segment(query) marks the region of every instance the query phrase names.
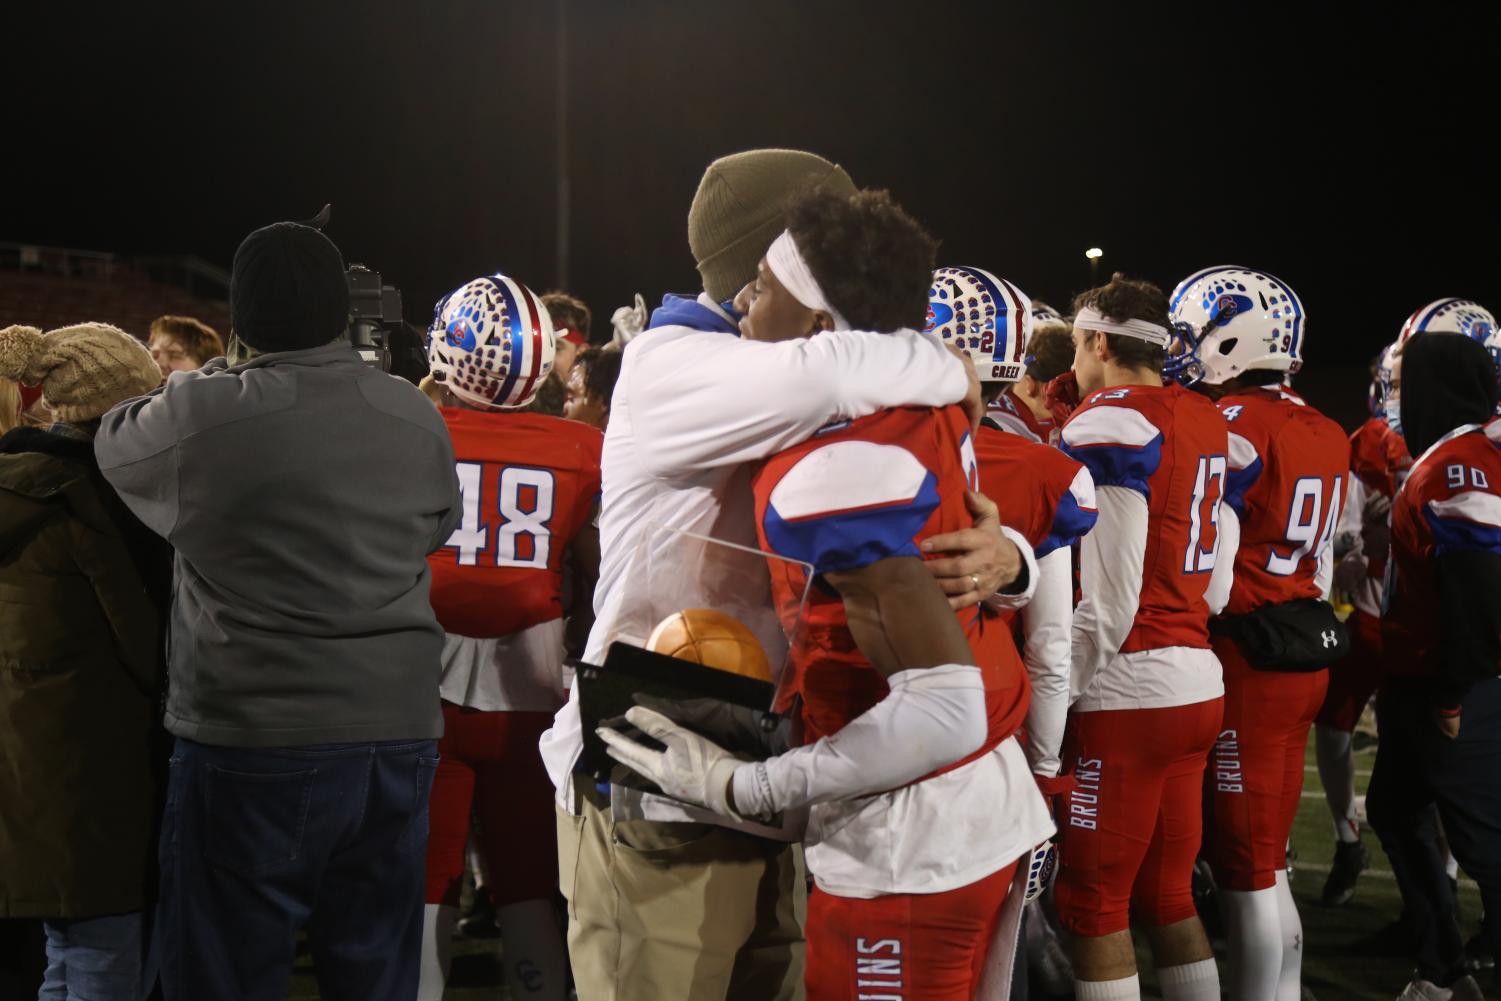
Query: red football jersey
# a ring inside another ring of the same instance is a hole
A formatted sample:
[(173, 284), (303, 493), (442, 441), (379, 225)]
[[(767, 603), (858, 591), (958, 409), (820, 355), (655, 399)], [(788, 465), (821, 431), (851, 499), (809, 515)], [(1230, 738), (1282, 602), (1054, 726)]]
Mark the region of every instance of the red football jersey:
[(1284, 386), (1250, 389), (1223, 397), (1217, 404), (1229, 426), (1229, 469), (1224, 500), (1239, 516), (1241, 534), (1234, 564), (1233, 584), (1225, 614), (1242, 615), (1264, 606), (1323, 596), (1316, 577), (1320, 558), (1333, 539), (1347, 495), (1351, 465), (1350, 444), (1341, 428)]
[[(996, 504), (1003, 524), (1021, 533), (1030, 543), (1038, 560), (1058, 549), (1071, 546), (1092, 529), (1097, 516), (1092, 478), (1082, 464), (1064, 454), (1060, 449), (1040, 444), (1028, 437), (989, 426), (982, 426), (975, 435), (981, 492)], [(1019, 618), (1015, 611), (999, 614), (1009, 628)]]
[(1127, 386), (1094, 393), (1071, 416), (1062, 436), (1062, 450), (1090, 470), (1097, 491), (1114, 486), (1139, 492), (1147, 502), (1147, 538), (1140, 594), (1132, 629), (1119, 651), (1125, 653), (1174, 647), (1208, 649), (1208, 608), (1204, 598), (1216, 557), (1219, 506), (1227, 476), (1228, 435), (1224, 418), (1210, 401), (1175, 384), (1168, 386)]
[(1403, 439), (1391, 429), (1383, 418), (1371, 417), (1350, 436), (1350, 470), (1370, 491), (1389, 498), (1394, 496), (1412, 462)]
[[(973, 443), (967, 422), (957, 406), (939, 410), (905, 407), (834, 425), (763, 463), (753, 480), (759, 541), (766, 552), (812, 565), (816, 574), (860, 568), (889, 557), (921, 557), (919, 545), (924, 538), (969, 527), (973, 523), (963, 495), (977, 483)], [(842, 599), (831, 589), (815, 585), (792, 653), (781, 708), (800, 694), (804, 740), (810, 742), (834, 733), (883, 699), (890, 688), (859, 651), (849, 630)], [(1025, 673), (1014, 647), (1008, 644), (1009, 655), (979, 663), (987, 691), (990, 739), (970, 760), (988, 751), (1019, 729), (1028, 703)], [(774, 598), (789, 631), (806, 584), (806, 571), (781, 559), (771, 561)], [(980, 614), (973, 607), (959, 615), (973, 648), (979, 635)]]
[(441, 410), (452, 439), (462, 500), (462, 519), (447, 543), (428, 558), (432, 572), (431, 600), (439, 622), (447, 633), (476, 638), (503, 637), (562, 616), (562, 568), (566, 550), (585, 523), (599, 495), (602, 433), (579, 422), (535, 414), (446, 409)]
[(975, 437), (981, 491), (997, 504), (1002, 523), (1025, 536), (1039, 559), (1059, 548), (1071, 545), (1090, 530), (1096, 518), (1092, 482), (1082, 464), (1058, 450), (994, 427), (982, 426)]
[(1477, 426), (1468, 426), (1462, 433), (1442, 440), (1411, 467), (1410, 475), (1399, 492), (1392, 508), (1392, 569), (1389, 604), (1383, 620), (1383, 638), (1392, 673), (1402, 675), (1434, 674), (1441, 648), (1438, 590), (1433, 560), (1446, 552), (1477, 550), (1501, 554), (1501, 449)]
[(1041, 419), (1037, 418), (1023, 400), (1012, 390), (1006, 390), (988, 406), (986, 416), (1004, 431), (1034, 442), (1050, 445), (1056, 444), (1060, 428), (1059, 422), (1051, 418)]

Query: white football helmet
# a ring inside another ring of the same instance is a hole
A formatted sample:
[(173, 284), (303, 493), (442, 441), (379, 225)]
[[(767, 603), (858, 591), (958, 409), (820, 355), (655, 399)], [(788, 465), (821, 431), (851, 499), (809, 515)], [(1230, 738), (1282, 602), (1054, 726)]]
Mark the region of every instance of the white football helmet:
[(428, 352), (432, 378), (469, 404), (485, 409), (512, 409), (527, 406), (554, 367), (555, 337), (549, 314), (535, 294), (522, 283), (498, 273), (470, 281), (437, 302), (433, 322), (428, 331)]
[(944, 267), (934, 272), (929, 298), (927, 331), (937, 333), (943, 340), (965, 352), (975, 364), (981, 382), (1013, 382), (1021, 378), (1025, 369), (1024, 353), (1033, 325), (1030, 299), (1012, 284), (984, 270), (970, 267)]
[(1248, 370), (1266, 369), (1294, 374), (1300, 369), (1305, 316), (1301, 302), (1289, 286), (1265, 272), (1231, 266), (1202, 269), (1179, 283), (1170, 298), (1170, 313), (1176, 338), (1165, 367), (1165, 374), (1187, 386), (1202, 381), (1217, 386)]
[(1471, 300), (1455, 298), (1443, 298), (1428, 304), (1413, 313), (1403, 325), (1397, 343), (1404, 344), (1411, 336), (1421, 333), (1455, 333), (1468, 336), (1491, 348), (1497, 336), (1497, 323), (1490, 311)]
[(1039, 301), (1033, 301), (1030, 311), (1034, 327), (1046, 322), (1064, 322), (1064, 318), (1054, 307)]

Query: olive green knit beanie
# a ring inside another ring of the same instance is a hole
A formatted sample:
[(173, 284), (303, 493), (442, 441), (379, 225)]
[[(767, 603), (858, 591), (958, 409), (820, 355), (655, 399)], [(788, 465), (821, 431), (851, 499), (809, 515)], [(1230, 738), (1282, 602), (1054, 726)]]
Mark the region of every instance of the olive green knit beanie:
[(736, 153), (713, 161), (704, 173), (688, 214), (688, 240), (706, 292), (719, 303), (730, 299), (755, 276), (758, 262), (785, 225), (785, 213), (793, 199), (818, 187), (844, 194), (855, 194), (855, 186), (843, 168), (809, 152), (783, 149), (761, 149)]

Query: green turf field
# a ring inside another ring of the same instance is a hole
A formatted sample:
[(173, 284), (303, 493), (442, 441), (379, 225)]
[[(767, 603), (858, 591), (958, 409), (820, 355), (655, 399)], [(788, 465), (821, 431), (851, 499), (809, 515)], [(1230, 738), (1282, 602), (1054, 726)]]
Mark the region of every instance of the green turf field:
[[(1332, 830), (1309, 743), (1302, 803), (1292, 837), (1297, 859), (1293, 887), (1302, 913), (1306, 941), (1303, 983), (1319, 1001), (1391, 1001), (1408, 981), (1409, 959), (1361, 943), (1395, 918), (1401, 904), (1388, 864), (1373, 834), (1365, 834), (1374, 867), (1363, 876), (1353, 901), (1341, 909), (1324, 908), (1318, 900), (1332, 854)], [(501, 985), (498, 944), (457, 940), (451, 984), (444, 997), (453, 1001), (496, 1001), (509, 996)], [(1472, 881), (1461, 880), (1461, 905), (1467, 939), (1477, 928), (1480, 911), (1478, 891)], [(309, 959), (300, 957), (290, 999), (318, 998)], [(1357, 790), (1363, 795), (1374, 758), (1374, 746), (1357, 753)], [(1159, 998), (1145, 953), (1140, 957), (1146, 996)]]
[[(1363, 875), (1353, 900), (1342, 908), (1326, 908), (1318, 901), (1333, 853), (1332, 826), (1315, 765), (1312, 740), (1306, 754), (1305, 787), (1292, 838), (1297, 858), (1292, 883), (1306, 934), (1303, 985), (1320, 1001), (1392, 1001), (1405, 985), (1410, 973), (1410, 959), (1364, 942), (1399, 914), (1400, 898), (1387, 861), (1374, 835), (1368, 831), (1363, 835), (1371, 854), (1372, 868)], [(1466, 940), (1477, 930), (1481, 908), (1476, 884), (1461, 876), (1460, 903)], [(1363, 798), (1375, 756), (1374, 745), (1357, 753), (1357, 791)], [(1150, 979), (1148, 955), (1139, 952), (1144, 984)], [(1216, 942), (1224, 975), (1224, 956)], [(1481, 977), (1482, 986), (1489, 989), (1488, 977)]]

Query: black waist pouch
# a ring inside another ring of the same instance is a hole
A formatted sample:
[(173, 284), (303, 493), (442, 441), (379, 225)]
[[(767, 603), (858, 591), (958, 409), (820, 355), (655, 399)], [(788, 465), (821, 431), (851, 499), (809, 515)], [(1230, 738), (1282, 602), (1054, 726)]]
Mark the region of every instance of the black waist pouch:
[(1350, 645), (1349, 634), (1329, 603), (1320, 599), (1307, 598), (1281, 604), (1265, 606), (1249, 614), (1213, 618), (1210, 622), (1210, 632), (1233, 639), (1241, 649), (1251, 666), (1259, 670), (1290, 672), (1311, 672), (1325, 668), (1341, 659), (1348, 653)]

